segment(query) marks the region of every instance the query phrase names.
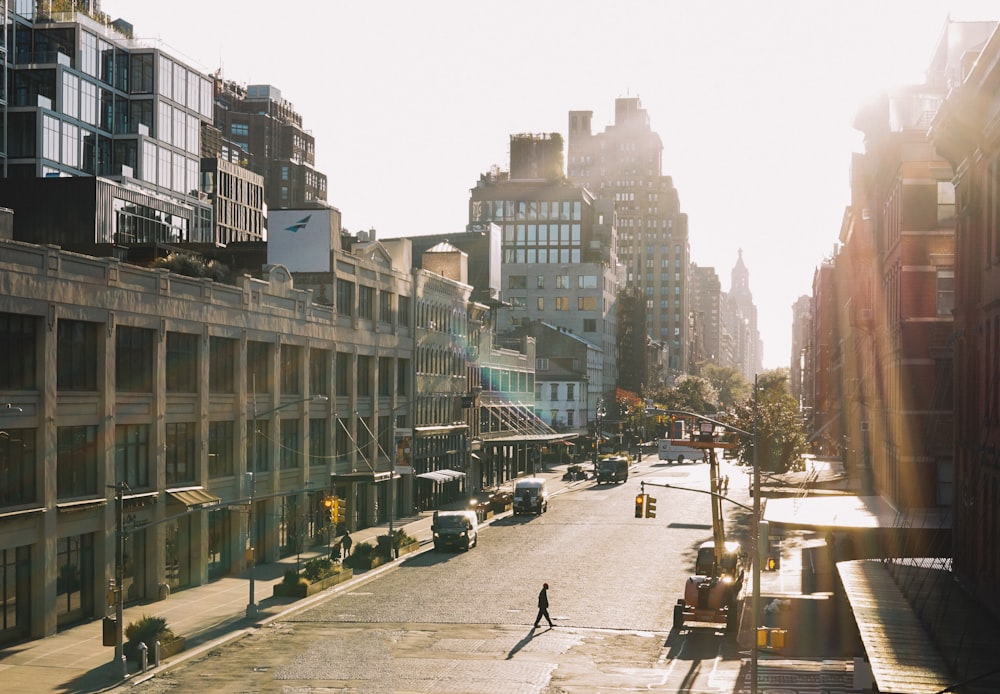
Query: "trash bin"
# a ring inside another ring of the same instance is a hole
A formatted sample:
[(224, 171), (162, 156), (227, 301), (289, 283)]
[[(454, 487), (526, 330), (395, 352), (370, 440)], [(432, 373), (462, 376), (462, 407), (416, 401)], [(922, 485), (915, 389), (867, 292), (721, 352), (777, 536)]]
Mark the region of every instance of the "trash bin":
[(104, 646), (114, 647), (117, 643), (117, 621), (115, 617), (104, 617), (102, 625), (102, 642)]

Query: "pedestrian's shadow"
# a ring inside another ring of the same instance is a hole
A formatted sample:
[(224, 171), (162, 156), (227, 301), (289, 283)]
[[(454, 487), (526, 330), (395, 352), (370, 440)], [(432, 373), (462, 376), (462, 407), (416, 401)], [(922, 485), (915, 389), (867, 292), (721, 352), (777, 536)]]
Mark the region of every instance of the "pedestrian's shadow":
[(548, 627), (542, 630), (532, 628), (525, 637), (520, 640), (507, 654), (506, 659), (512, 659), (516, 653), (520, 651), (524, 647), (535, 637), (536, 633), (542, 633), (542, 631), (547, 631), (552, 629), (552, 627)]

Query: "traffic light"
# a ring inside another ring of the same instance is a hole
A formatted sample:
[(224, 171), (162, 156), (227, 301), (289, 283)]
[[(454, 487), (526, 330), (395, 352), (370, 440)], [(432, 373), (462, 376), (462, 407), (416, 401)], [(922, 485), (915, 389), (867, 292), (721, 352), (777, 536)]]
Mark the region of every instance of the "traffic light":
[(656, 499), (646, 494), (647, 498), (645, 508), (645, 518), (656, 518)]
[(337, 497), (333, 497), (332, 499), (331, 518), (332, 522), (337, 523), (341, 522), (343, 518), (341, 511), (340, 499)]
[(329, 519), (331, 523), (337, 523), (337, 517), (336, 519), (337, 512), (334, 505), (334, 498), (330, 497), (323, 498), (323, 506), (327, 511), (329, 515)]
[(645, 506), (647, 495), (642, 493), (636, 495), (635, 502), (635, 518), (643, 518), (645, 514)]

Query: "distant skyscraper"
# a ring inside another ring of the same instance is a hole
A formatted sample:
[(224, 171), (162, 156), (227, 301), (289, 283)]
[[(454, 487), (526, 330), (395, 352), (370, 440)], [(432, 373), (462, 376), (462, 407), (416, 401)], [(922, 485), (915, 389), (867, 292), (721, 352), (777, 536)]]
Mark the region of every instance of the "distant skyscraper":
[(757, 319), (757, 312), (749, 286), (749, 272), (742, 258), (742, 249), (740, 249), (737, 261), (731, 272), (731, 284), (724, 301), (724, 324), (733, 339), (733, 367), (740, 371), (749, 381), (753, 381), (756, 374), (762, 371), (762, 358)]
[(711, 267), (701, 267), (691, 264), (691, 310), (698, 334), (691, 340), (694, 344), (693, 350), (697, 355), (693, 360), (696, 373), (705, 363), (724, 364), (722, 346), (722, 295), (720, 281), (715, 269)]
[(615, 123), (602, 133), (592, 134), (592, 111), (569, 111), (568, 176), (574, 183), (585, 187), (598, 197), (613, 202), (617, 220), (619, 259), (624, 267), (625, 286), (639, 290), (647, 302), (647, 334), (668, 346), (669, 370), (673, 376), (689, 371), (689, 314), (688, 277), (690, 258), (687, 215), (681, 212), (678, 193), (669, 176), (662, 175), (662, 142), (658, 134), (650, 129), (649, 116), (636, 96), (615, 100)]

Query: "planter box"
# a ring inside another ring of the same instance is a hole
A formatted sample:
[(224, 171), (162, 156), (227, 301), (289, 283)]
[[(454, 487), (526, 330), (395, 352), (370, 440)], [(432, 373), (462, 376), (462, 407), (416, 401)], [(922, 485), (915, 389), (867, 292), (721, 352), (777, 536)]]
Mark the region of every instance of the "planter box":
[(161, 642), (160, 654), (161, 660), (174, 656), (186, 650), (186, 637), (175, 637), (175, 639), (167, 643), (163, 644)]
[(342, 570), (328, 577), (316, 582), (310, 583), (299, 583), (290, 585), (282, 582), (274, 584), (273, 589), (273, 597), (287, 597), (299, 599), (309, 596), (350, 579), (353, 577), (353, 570), (349, 568), (343, 568)]
[(385, 563), (386, 559), (380, 555), (372, 553), (374, 554), (364, 557), (357, 555), (352, 555), (349, 559), (351, 568), (364, 571), (377, 567)]
[(402, 556), (409, 553), (417, 551), (420, 547), (420, 542), (412, 542), (400, 546), (397, 552), (397, 556)]
[[(160, 651), (160, 655), (161, 661), (182, 652), (186, 649), (186, 641), (185, 637), (176, 637), (168, 642), (161, 642)], [(139, 647), (137, 643), (133, 647), (131, 642), (126, 642), (125, 652), (127, 660), (134, 663), (140, 663)], [(154, 663), (155, 655), (154, 651), (155, 643), (147, 645), (147, 663), (151, 668)]]

